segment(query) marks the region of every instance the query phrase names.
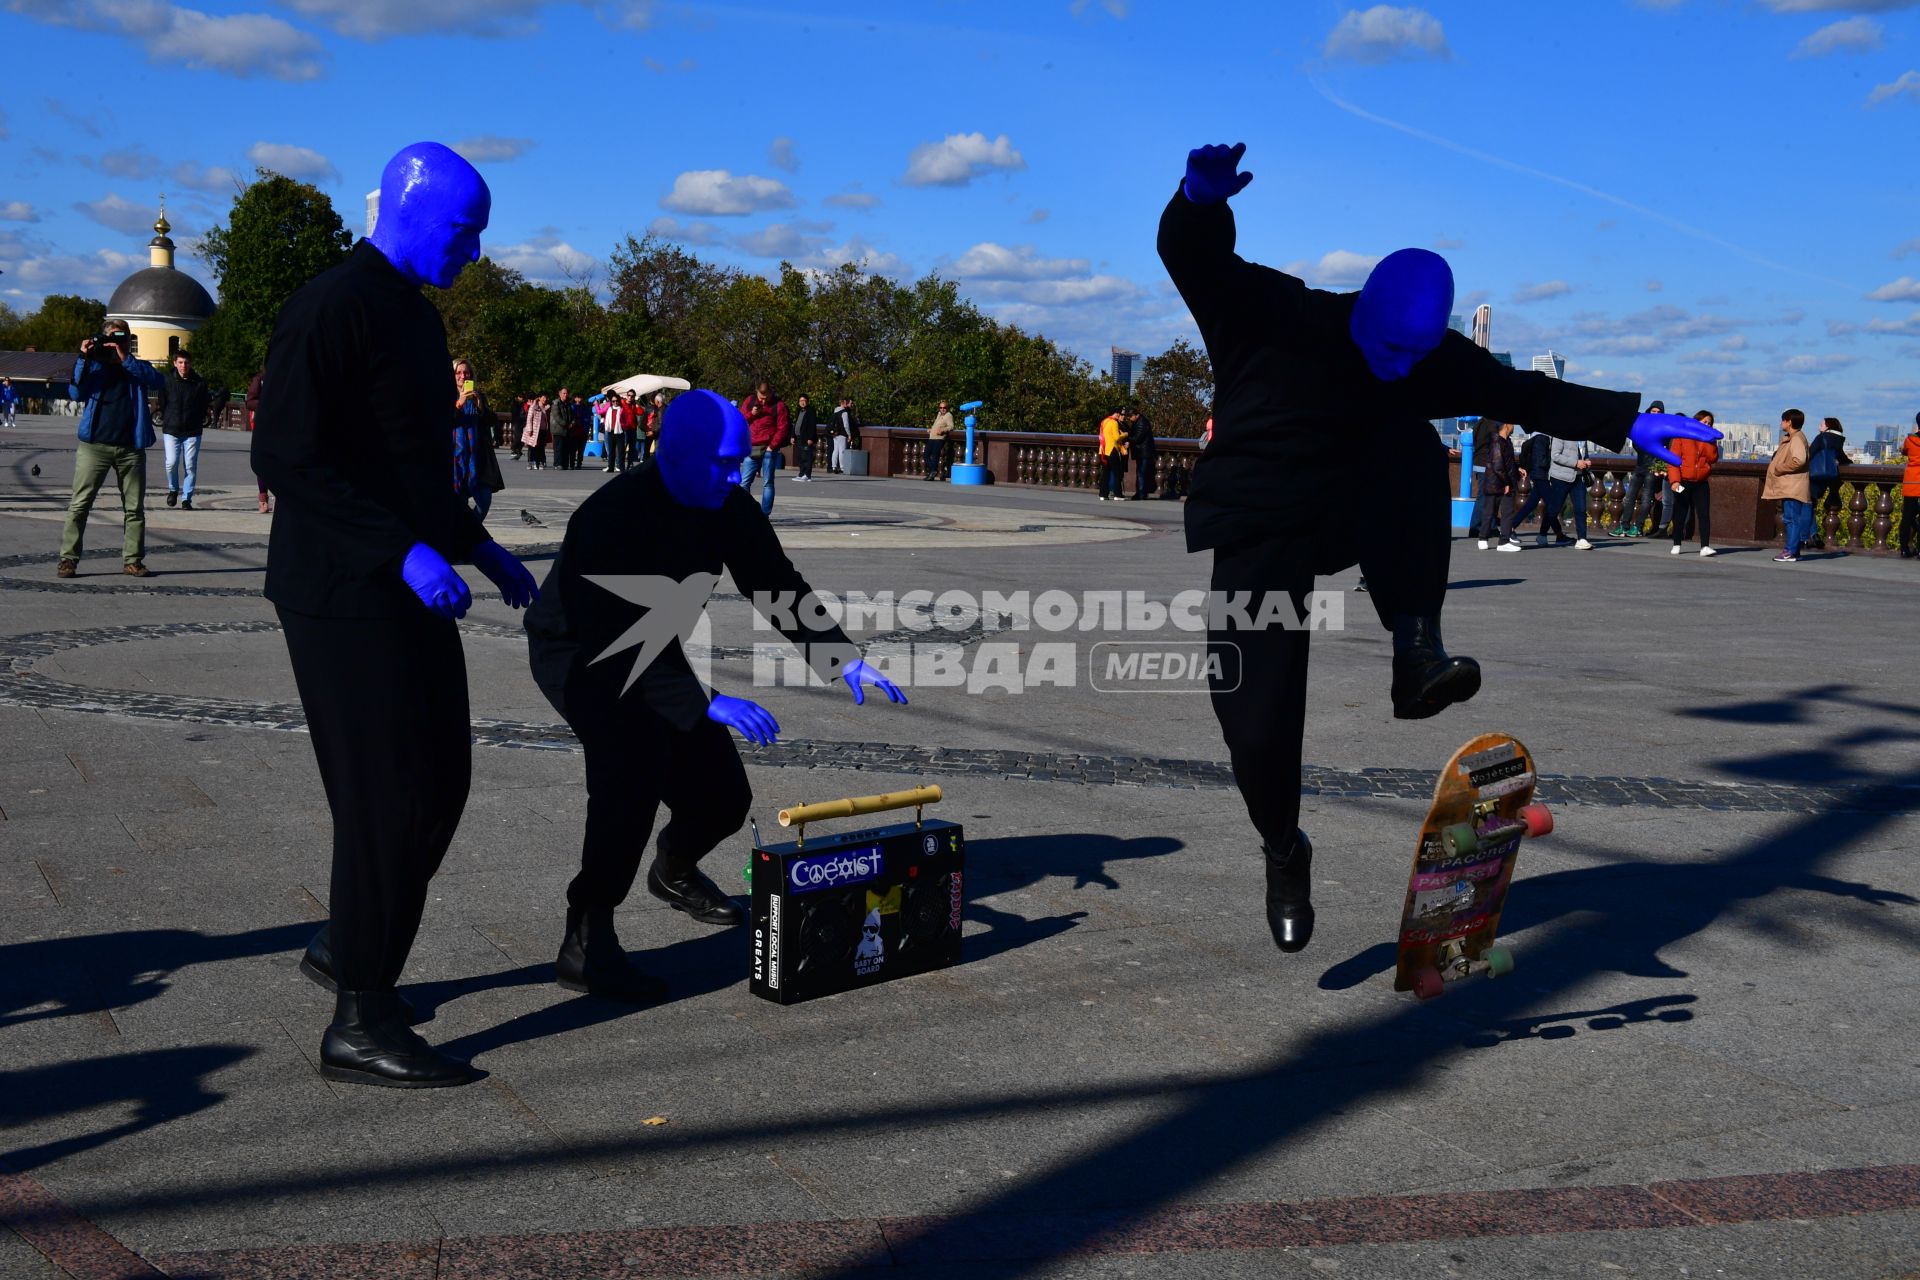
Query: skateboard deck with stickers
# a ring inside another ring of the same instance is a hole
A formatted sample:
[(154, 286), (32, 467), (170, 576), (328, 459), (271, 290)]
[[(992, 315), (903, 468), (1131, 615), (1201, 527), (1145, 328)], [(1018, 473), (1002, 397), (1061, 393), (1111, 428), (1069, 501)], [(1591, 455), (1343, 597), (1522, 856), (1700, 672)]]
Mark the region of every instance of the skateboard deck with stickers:
[(1482, 973), (1498, 977), (1514, 968), (1513, 954), (1494, 943), (1522, 841), (1548, 835), (1554, 826), (1550, 811), (1532, 800), (1537, 779), (1533, 757), (1519, 741), (1506, 734), (1483, 734), (1460, 746), (1441, 771), (1427, 815), (1420, 828), (1398, 936), (1395, 990), (1412, 992), (1423, 1001), (1443, 994), (1448, 984)]

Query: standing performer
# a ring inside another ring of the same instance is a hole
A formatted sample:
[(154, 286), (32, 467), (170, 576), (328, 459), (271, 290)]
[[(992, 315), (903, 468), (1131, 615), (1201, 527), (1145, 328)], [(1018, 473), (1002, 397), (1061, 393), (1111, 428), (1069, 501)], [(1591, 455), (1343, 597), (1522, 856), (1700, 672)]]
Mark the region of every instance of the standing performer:
[(648, 891), (701, 922), (731, 927), (745, 916), (698, 868), (699, 861), (746, 821), (752, 792), (728, 727), (756, 744), (773, 744), (780, 729), (769, 713), (751, 701), (709, 691), (696, 676), (680, 643), (698, 622), (723, 567), (749, 599), (772, 601), (771, 619), (823, 678), (843, 677), (860, 704), (867, 684), (905, 704), (901, 690), (858, 657), (856, 646), (823, 613), (808, 617), (812, 589), (787, 558), (769, 520), (740, 484), (741, 463), (753, 447), (747, 420), (735, 406), (709, 390), (678, 395), (666, 410), (653, 461), (608, 482), (576, 510), (539, 604), (526, 614), (532, 675), (584, 746), (588, 805), (581, 869), (568, 888), (567, 930), (556, 962), (562, 987), (640, 1004), (659, 998), (664, 988), (632, 964), (614, 932), (613, 913), (631, 890), (661, 803), (670, 811), (646, 880)]
[(255, 472), (281, 499), (271, 535), (265, 590), (279, 615), (334, 822), (330, 920), (309, 945), (301, 970), (337, 993), (336, 1013), (321, 1046), (322, 1072), (328, 1079), (400, 1087), (459, 1086), (479, 1077), (468, 1064), (439, 1053), (410, 1029), (411, 1011), (394, 990), (423, 914), (427, 888), (458, 826), (470, 783), (470, 733), (464, 659), (455, 623), (472, 599), (451, 561), (470, 560), (519, 608), (538, 595), (532, 575), (484, 532), (455, 483), (446, 337), (439, 315), (419, 286), (448, 287), (478, 252), (490, 210), (490, 191), (473, 166), (442, 144), (420, 143), (403, 149), (384, 169), (376, 230), (342, 263), (305, 284), (281, 309), (272, 335), (252, 456)]
[[(1214, 551), (1210, 645), (1213, 703), (1248, 814), (1265, 844), (1268, 924), (1281, 951), (1307, 946), (1315, 921), (1310, 899), (1311, 843), (1297, 826), (1309, 632), (1298, 628), (1314, 578), (1359, 564), (1380, 622), (1394, 637), (1391, 695), (1396, 718), (1421, 719), (1475, 695), (1481, 682), (1477, 662), (1445, 653), (1439, 629), (1451, 548), (1447, 458), (1430, 418), (1482, 415), (1522, 424), (1532, 431), (1619, 448), (1629, 440), (1673, 464), (1670, 438), (1717, 439), (1720, 433), (1684, 417), (1638, 413), (1638, 394), (1594, 389), (1508, 368), (1448, 326), (1454, 280), (1445, 260), (1426, 250), (1402, 249), (1380, 261), (1359, 293), (1333, 294), (1237, 256), (1235, 220), (1226, 202), (1253, 179), (1238, 171), (1245, 145), (1197, 148), (1159, 224), (1158, 252), (1203, 335), (1214, 372), (1217, 430), (1196, 467), (1186, 515), (1188, 549)], [(1359, 521), (1347, 510), (1349, 461), (1357, 453), (1390, 460)], [(1259, 626), (1263, 617), (1285, 616), (1286, 626)]]

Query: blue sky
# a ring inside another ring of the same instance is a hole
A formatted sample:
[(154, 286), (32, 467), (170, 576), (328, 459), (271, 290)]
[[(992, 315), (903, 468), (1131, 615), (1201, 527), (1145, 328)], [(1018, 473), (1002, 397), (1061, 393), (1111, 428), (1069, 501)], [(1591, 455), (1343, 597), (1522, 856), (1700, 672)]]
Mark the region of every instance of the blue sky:
[(1455, 266), (1462, 312), (1490, 301), (1495, 345), (1525, 359), (1550, 345), (1568, 357), (1570, 377), (1767, 423), (1789, 404), (1860, 427), (1911, 421), (1920, 404), (1920, 215), (1913, 175), (1920, 124), (1920, 0), (1478, 0), (1372, 7), (1327, 0), (830, 0), (758, 5), (512, 0), (198, 0), (0, 0), (0, 296), (27, 310), (46, 292), (106, 293), (143, 259), (156, 197), (163, 190), (182, 245), (226, 210), (234, 179), (260, 162), (320, 183), (356, 229), (383, 162), (401, 144), (428, 137), (464, 147), (495, 192), (487, 252), (537, 279), (598, 278), (617, 238), (653, 227), (716, 259), (758, 270), (856, 260), (899, 275), (941, 270), (990, 312), (1043, 331), (1102, 365), (1111, 344), (1152, 353), (1193, 329), (1153, 250), (1156, 219), (1195, 144), (1244, 139), (1255, 181), (1236, 201), (1243, 254), (1331, 287), (1356, 287), (1371, 261), (1401, 245), (1439, 247)]

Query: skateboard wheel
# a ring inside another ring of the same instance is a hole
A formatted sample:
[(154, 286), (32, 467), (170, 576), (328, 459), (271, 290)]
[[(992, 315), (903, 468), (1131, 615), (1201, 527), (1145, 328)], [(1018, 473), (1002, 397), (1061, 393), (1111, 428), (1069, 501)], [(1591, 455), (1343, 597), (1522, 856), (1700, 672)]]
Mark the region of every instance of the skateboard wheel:
[(1497, 946), (1488, 948), (1482, 955), (1487, 962), (1490, 977), (1499, 977), (1511, 972), (1514, 967), (1514, 958), (1512, 952), (1506, 948)]
[(1450, 856), (1470, 855), (1479, 851), (1479, 840), (1475, 829), (1472, 824), (1462, 823), (1447, 827), (1443, 832), (1442, 839), (1443, 845)]
[(1413, 975), (1413, 991), (1417, 998), (1424, 1001), (1438, 997), (1444, 993), (1445, 983), (1438, 970), (1430, 966), (1417, 969)]
[(1532, 803), (1522, 807), (1517, 816), (1526, 826), (1528, 836), (1534, 838), (1544, 837), (1552, 833), (1554, 826), (1553, 813), (1544, 804)]

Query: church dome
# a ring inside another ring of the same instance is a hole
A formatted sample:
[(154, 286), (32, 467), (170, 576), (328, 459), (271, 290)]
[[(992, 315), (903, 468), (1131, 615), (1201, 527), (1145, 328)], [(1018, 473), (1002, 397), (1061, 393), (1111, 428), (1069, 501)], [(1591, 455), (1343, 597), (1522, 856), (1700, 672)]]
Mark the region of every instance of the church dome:
[(196, 325), (210, 317), (215, 308), (214, 300), (197, 280), (176, 268), (150, 266), (134, 273), (120, 284), (107, 304), (107, 317), (134, 320), (166, 321)]

